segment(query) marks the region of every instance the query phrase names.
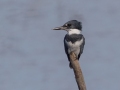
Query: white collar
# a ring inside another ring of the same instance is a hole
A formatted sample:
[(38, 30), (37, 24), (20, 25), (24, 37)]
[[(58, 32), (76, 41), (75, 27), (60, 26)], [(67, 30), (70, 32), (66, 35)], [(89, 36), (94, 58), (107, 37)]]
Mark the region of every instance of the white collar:
[(77, 29), (69, 29), (68, 31), (68, 35), (75, 34), (81, 34), (81, 31)]

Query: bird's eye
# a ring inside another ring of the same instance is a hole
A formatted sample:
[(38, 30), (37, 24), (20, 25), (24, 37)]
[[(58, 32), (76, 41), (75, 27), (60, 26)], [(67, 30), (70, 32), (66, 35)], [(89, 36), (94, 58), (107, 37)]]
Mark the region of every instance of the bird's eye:
[(64, 27), (70, 27), (72, 25), (70, 24), (65, 24)]
[(72, 26), (70, 25), (72, 24), (67, 24), (68, 27)]

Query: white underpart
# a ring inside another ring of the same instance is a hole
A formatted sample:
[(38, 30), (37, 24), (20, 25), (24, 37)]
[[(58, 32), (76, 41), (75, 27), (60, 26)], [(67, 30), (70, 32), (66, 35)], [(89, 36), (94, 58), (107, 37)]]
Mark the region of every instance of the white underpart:
[(82, 32), (80, 30), (76, 29), (69, 29), (68, 32), (69, 35), (74, 34), (80, 34)]
[(67, 43), (68, 49), (68, 53), (71, 54), (69, 53), (74, 52), (78, 57), (78, 55), (80, 52), (80, 46), (83, 42), (83, 37), (81, 40), (74, 43), (70, 42), (68, 42), (65, 40), (66, 45)]

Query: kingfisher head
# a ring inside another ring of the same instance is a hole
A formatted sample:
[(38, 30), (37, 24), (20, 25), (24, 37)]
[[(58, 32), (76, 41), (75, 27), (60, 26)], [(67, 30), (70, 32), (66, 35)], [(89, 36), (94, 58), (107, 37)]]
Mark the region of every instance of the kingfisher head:
[(76, 34), (80, 34), (82, 30), (82, 27), (81, 22), (80, 22), (76, 20), (71, 20), (67, 22), (62, 26), (54, 28), (53, 30), (64, 30), (68, 32), (68, 35)]
[(71, 20), (67, 22), (62, 26), (54, 28), (53, 30), (67, 30), (65, 31), (73, 30), (77, 30), (75, 29), (82, 31), (82, 27), (81, 22), (80, 22), (76, 20)]

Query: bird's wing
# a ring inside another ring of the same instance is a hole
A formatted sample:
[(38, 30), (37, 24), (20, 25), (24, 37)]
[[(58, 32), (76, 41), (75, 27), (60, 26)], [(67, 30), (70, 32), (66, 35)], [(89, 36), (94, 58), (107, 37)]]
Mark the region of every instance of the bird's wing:
[(81, 33), (83, 41), (83, 42), (80, 46), (80, 52), (78, 56), (78, 61), (80, 57), (83, 52), (84, 47), (85, 43), (85, 39), (83, 35)]
[(68, 47), (65, 41), (65, 38), (67, 35), (64, 37), (64, 46), (65, 52), (67, 56), (69, 61), (70, 61), (70, 58), (68, 52)]

